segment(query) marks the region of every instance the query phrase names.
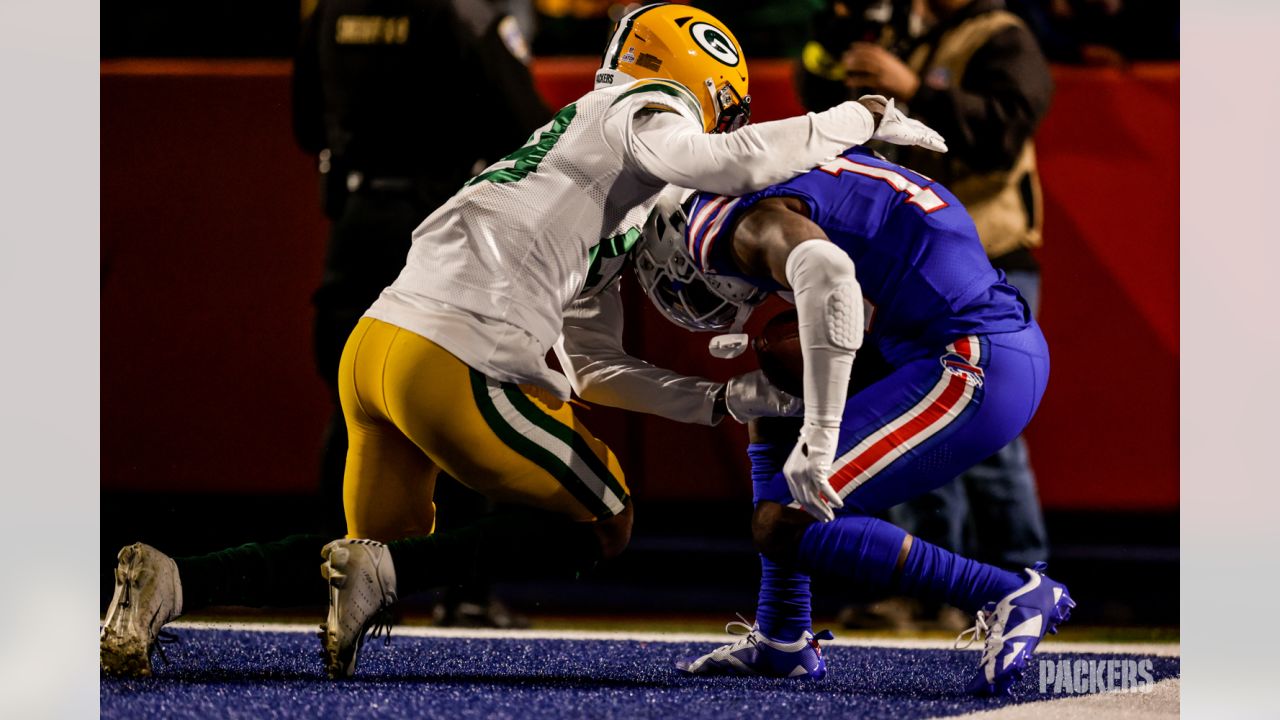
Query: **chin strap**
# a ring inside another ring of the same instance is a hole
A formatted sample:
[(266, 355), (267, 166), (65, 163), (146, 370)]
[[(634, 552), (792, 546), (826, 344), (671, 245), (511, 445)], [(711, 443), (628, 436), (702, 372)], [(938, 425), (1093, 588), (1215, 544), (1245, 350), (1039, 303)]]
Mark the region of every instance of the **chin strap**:
[(711, 339), (708, 349), (711, 355), (719, 359), (731, 359), (742, 355), (748, 347), (750, 338), (746, 333), (730, 333), (717, 336)]
[(748, 334), (741, 332), (751, 313), (754, 309), (754, 305), (743, 303), (738, 306), (734, 321), (728, 333), (717, 335), (710, 340), (708, 350), (711, 355), (719, 359), (733, 359), (743, 354), (751, 342)]

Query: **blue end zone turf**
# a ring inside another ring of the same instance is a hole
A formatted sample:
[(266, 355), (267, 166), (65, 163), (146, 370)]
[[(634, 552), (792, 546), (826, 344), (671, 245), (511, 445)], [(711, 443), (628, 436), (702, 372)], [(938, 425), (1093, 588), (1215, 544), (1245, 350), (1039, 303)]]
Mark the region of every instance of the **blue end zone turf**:
[[(155, 657), (155, 678), (137, 680), (101, 679), (102, 718), (317, 718), (321, 717), (512, 718), (549, 717), (636, 718), (816, 717), (883, 718), (945, 716), (1062, 697), (1040, 693), (1035, 664), (1010, 698), (994, 700), (969, 697), (960, 691), (974, 673), (978, 655), (973, 652), (872, 647), (832, 646), (826, 649), (830, 671), (822, 682), (737, 678), (698, 678), (679, 675), (670, 665), (674, 656), (709, 651), (708, 644), (587, 640), (440, 638), (399, 636), (386, 645), (375, 639), (365, 646), (356, 680), (333, 682), (324, 679), (318, 639), (302, 633), (179, 629), (180, 642), (162, 646), (168, 661)], [(1039, 659), (1151, 659), (1155, 681), (1180, 676), (1179, 657), (1042, 653)]]

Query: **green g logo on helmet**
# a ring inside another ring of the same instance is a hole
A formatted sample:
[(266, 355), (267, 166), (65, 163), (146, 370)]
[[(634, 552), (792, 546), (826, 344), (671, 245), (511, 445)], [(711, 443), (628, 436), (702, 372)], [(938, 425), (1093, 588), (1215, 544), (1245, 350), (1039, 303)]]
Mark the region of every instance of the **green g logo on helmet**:
[(689, 31), (695, 42), (712, 57), (727, 66), (734, 67), (739, 63), (740, 56), (733, 42), (718, 28), (708, 23), (698, 22), (691, 25)]

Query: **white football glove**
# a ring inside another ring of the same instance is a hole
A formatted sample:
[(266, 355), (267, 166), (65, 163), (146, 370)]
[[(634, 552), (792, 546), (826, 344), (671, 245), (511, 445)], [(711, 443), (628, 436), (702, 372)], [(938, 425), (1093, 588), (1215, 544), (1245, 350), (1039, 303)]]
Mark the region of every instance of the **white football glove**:
[(797, 442), (782, 469), (793, 497), (804, 509), (820, 521), (826, 522), (834, 518), (833, 508), (843, 508), (843, 501), (830, 484), (831, 466), (836, 451), (839, 428), (828, 428), (806, 422), (801, 431)]
[(912, 119), (900, 112), (895, 106), (894, 100), (877, 95), (864, 95), (857, 100), (871, 111), (882, 113), (882, 119), (872, 138), (897, 145), (918, 146), (945, 154), (948, 149), (942, 136), (934, 130), (918, 120)]
[(726, 385), (725, 398), (727, 411), (739, 423), (745, 423), (760, 417), (787, 417), (800, 415), (803, 411), (803, 401), (775, 387), (765, 376), (761, 370), (756, 370), (731, 378)]

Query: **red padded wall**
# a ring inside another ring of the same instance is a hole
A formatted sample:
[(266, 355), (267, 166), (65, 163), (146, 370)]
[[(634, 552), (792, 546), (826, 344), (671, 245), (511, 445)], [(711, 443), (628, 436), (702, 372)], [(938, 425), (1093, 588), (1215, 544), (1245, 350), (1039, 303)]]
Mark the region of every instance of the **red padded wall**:
[[(113, 61), (102, 65), (102, 484), (110, 490), (304, 492), (313, 488), (327, 399), (310, 361), (310, 293), (317, 281), (326, 226), (319, 212), (312, 163), (292, 143), (289, 127), (288, 65), (269, 61)], [(1043, 322), (1053, 352), (1053, 373), (1046, 398), (1028, 433), (1046, 507), (1171, 509), (1178, 501), (1178, 264), (1178, 70), (1176, 64), (1119, 71), (1054, 68), (1058, 92), (1038, 140), (1047, 200)], [(742, 428), (701, 428), (594, 407), (586, 416), (588, 424), (618, 450), (639, 500), (748, 498)], [(631, 351), (678, 369), (722, 378), (750, 364), (713, 360), (705, 351), (706, 337), (675, 332), (630, 289), (627, 341)], [(766, 120), (800, 112), (787, 61), (756, 61), (752, 67), (755, 119)], [(593, 60), (563, 59), (537, 62), (535, 74), (549, 105), (560, 106), (589, 89)]]

